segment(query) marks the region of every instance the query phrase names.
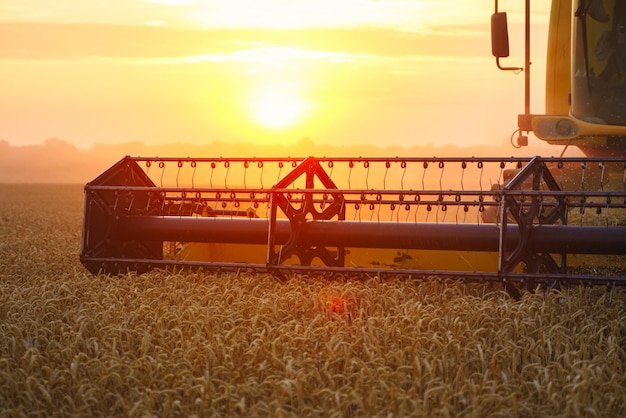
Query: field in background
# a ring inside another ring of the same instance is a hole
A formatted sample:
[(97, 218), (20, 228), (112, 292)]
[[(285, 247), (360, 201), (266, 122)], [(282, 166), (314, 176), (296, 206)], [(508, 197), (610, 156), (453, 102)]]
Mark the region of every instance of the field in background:
[(82, 190), (81, 186), (0, 185), (0, 416), (80, 415), (85, 416), (460, 416), (625, 416), (626, 408), (626, 296), (622, 290), (610, 296), (601, 289), (576, 289), (564, 294), (528, 295), (515, 302), (499, 291), (482, 295), (483, 288), (443, 282), (381, 281), (374, 277), (359, 281), (294, 278), (283, 284), (268, 276), (154, 272), (145, 276), (93, 277), (78, 263), (82, 215)]

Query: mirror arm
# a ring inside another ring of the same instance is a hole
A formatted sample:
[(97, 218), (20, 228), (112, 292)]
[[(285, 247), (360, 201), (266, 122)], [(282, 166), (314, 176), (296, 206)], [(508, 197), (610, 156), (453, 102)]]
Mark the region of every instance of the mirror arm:
[(525, 68), (519, 67), (503, 67), (500, 63), (500, 57), (496, 57), (496, 62), (497, 66), (500, 70), (507, 71), (523, 71), (524, 69)]

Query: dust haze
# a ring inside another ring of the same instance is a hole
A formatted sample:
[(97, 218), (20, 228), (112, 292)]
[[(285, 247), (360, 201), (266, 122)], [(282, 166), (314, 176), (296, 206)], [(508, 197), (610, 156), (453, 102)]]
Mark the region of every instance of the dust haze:
[(323, 157), (393, 157), (397, 156), (416, 157), (443, 157), (498, 156), (502, 157), (543, 155), (548, 156), (559, 155), (562, 149), (543, 145), (517, 150), (505, 144), (473, 147), (445, 146), (438, 147), (430, 145), (406, 147), (396, 146), (330, 146), (326, 144), (317, 144), (307, 137), (289, 145), (269, 145), (246, 143), (209, 142), (205, 145), (195, 145), (180, 143), (174, 143), (162, 145), (150, 145), (140, 142), (134, 142), (114, 144), (96, 144), (87, 149), (83, 149), (61, 139), (51, 138), (40, 145), (14, 146), (5, 140), (0, 140), (0, 183), (86, 184), (126, 155), (148, 157), (289, 157), (304, 158), (308, 156)]

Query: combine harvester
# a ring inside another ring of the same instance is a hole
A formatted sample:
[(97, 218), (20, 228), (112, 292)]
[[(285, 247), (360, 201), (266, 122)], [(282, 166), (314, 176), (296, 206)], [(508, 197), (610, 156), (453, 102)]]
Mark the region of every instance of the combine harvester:
[(515, 298), (525, 289), (583, 284), (609, 286), (626, 285), (622, 256), (626, 254), (626, 3), (610, 0), (553, 1), (548, 46), (546, 115), (532, 115), (529, 110), (529, 0), (526, 4), (526, 51), (524, 68), (502, 67), (500, 60), (509, 54), (506, 14), (497, 10), (492, 17), (492, 47), (499, 68), (526, 72), (526, 112), (519, 116), (518, 146), (526, 145), (529, 131), (551, 144), (579, 147), (586, 156), (578, 158), (405, 158), (401, 157), (351, 158), (124, 158), (85, 186), (85, 204), (81, 261), (92, 273), (120, 274), (129, 271), (146, 272), (154, 268), (178, 267), (211, 270), (269, 272), (281, 278), (293, 272), (300, 274), (461, 278), (467, 282), (499, 282)]

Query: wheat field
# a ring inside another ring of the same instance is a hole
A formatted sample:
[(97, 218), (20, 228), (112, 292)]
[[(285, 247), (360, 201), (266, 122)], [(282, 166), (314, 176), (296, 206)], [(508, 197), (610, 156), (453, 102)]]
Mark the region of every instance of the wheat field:
[(528, 294), (516, 302), (498, 290), (482, 295), (481, 289), (435, 280), (426, 283), (368, 278), (358, 281), (339, 278), (333, 281), (312, 277), (293, 277), (283, 284), (269, 275), (156, 272), (141, 276), (93, 277), (78, 263), (82, 215), (82, 187), (74, 186), (1, 185), (0, 194), (0, 417), (40, 416), (194, 416), (359, 417), (452, 416), (485, 417), (574, 416), (604, 417), (626, 416), (626, 295), (620, 290), (610, 296), (602, 289), (573, 289), (564, 293)]

